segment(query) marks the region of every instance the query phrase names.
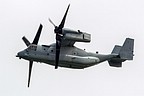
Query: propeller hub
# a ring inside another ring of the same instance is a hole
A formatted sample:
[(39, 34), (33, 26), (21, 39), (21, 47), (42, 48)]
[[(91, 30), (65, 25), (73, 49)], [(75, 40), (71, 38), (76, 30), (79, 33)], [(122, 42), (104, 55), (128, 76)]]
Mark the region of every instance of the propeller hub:
[(56, 27), (55, 27), (54, 31), (57, 35), (58, 32), (58, 34), (62, 34), (62, 28)]

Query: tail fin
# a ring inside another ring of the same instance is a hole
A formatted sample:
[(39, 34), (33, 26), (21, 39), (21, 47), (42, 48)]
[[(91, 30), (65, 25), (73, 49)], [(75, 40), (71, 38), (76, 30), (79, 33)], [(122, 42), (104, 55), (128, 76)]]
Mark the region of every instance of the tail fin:
[(128, 38), (127, 37), (121, 49), (119, 54), (121, 59), (129, 60), (133, 60), (133, 51), (134, 47), (133, 49), (134, 43), (134, 39)]
[(120, 50), (121, 50), (121, 46), (117, 45), (116, 44), (111, 54), (119, 54)]
[(117, 57), (113, 58), (108, 61), (110, 66), (117, 67), (122, 67), (122, 62), (124, 62), (126, 60), (133, 60), (133, 51), (134, 47), (133, 49), (134, 45), (134, 39), (128, 38), (127, 37), (123, 45), (124, 46), (115, 45), (115, 46), (111, 54), (117, 54)]

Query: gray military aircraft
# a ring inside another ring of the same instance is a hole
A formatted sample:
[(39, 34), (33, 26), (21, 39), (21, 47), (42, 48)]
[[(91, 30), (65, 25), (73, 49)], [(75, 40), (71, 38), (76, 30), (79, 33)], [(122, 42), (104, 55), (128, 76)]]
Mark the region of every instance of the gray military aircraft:
[(56, 35), (56, 43), (54, 43), (50, 45), (38, 45), (38, 43), (43, 26), (40, 24), (39, 28), (35, 37), (32, 43), (31, 44), (25, 36), (22, 38), (25, 43), (27, 46), (27, 48), (22, 51), (18, 52), (16, 57), (22, 58), (29, 61), (29, 69), (28, 84), (28, 88), (30, 84), (31, 71), (32, 71), (33, 62), (40, 62), (48, 64), (55, 66), (55, 69), (57, 69), (59, 65), (59, 67), (63, 67), (77, 69), (83, 69), (100, 63), (106, 61), (108, 61), (109, 65), (115, 67), (122, 67), (122, 62), (126, 61), (127, 60), (133, 60), (133, 53), (134, 39), (128, 38), (127, 37), (123, 45), (123, 46), (116, 45), (111, 53), (112, 54), (103, 55), (105, 54), (94, 53), (86, 52), (85, 50), (77, 48), (78, 47), (74, 46), (75, 42), (90, 42), (91, 40), (91, 35), (87, 33), (83, 32), (79, 31), (81, 30), (76, 31), (64, 28), (65, 21), (70, 5), (69, 5), (59, 26), (56, 26), (49, 18), (49, 20), (54, 26), (55, 27), (54, 32)]

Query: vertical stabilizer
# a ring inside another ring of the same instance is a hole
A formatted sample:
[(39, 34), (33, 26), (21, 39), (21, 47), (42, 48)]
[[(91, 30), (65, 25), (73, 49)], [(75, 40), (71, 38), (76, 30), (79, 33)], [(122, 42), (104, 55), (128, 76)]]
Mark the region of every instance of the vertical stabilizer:
[(113, 58), (109, 60), (108, 61), (109, 65), (113, 67), (122, 67), (122, 62), (126, 61), (127, 60), (133, 60), (133, 53), (134, 47), (133, 49), (134, 45), (134, 39), (128, 38), (127, 37), (123, 45), (124, 46), (115, 45), (115, 46), (112, 52), (111, 53), (111, 54), (115, 54), (118, 56)]
[(133, 60), (133, 53), (134, 47), (133, 49), (134, 45), (134, 39), (128, 38), (127, 37), (123, 45), (120, 50), (120, 53), (119, 54), (121, 59), (128, 60)]
[(117, 45), (116, 44), (114, 48), (111, 53), (112, 54), (119, 54), (120, 50), (121, 50), (121, 46)]

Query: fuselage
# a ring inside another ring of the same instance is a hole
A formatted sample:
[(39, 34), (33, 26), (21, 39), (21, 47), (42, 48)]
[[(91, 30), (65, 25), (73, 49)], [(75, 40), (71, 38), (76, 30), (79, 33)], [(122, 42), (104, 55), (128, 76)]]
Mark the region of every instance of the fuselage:
[[(92, 66), (104, 61), (108, 60), (117, 56), (117, 55), (114, 54), (104, 55), (96, 53), (94, 53), (86, 52), (86, 51), (81, 49), (74, 46), (73, 47), (69, 47), (65, 46), (67, 47), (61, 47), (60, 52), (59, 64), (57, 64), (61, 67), (72, 68), (77, 69), (81, 69)], [(54, 44), (48, 45), (32, 45), (32, 44), (26, 49), (22, 51), (17, 54), (17, 57), (32, 61), (40, 62), (49, 64), (55, 66), (55, 42)]]

